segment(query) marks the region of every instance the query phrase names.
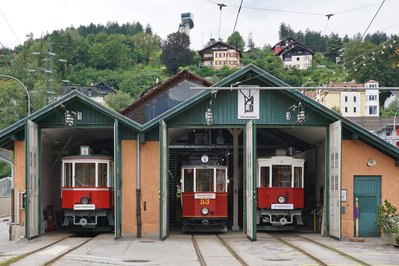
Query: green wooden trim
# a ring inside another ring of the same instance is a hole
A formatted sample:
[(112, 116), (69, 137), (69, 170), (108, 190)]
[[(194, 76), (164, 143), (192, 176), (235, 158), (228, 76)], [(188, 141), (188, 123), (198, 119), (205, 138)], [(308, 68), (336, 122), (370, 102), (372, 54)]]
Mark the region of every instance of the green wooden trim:
[(115, 238), (119, 238), (121, 235), (121, 211), (122, 213), (121, 204), (122, 193), (121, 186), (121, 152), (119, 134), (119, 124), (117, 118), (114, 121), (114, 205), (115, 211), (114, 218), (114, 222)]
[(325, 201), (326, 207), (326, 215), (325, 219), (326, 225), (326, 236), (329, 236), (330, 228), (330, 219), (329, 221), (330, 215), (329, 217), (330, 211), (330, 161), (330, 138), (331, 138), (330, 134), (329, 125), (326, 129), (326, 140), (325, 144), (326, 148), (325, 151), (326, 155), (325, 156), (326, 160), (325, 165), (326, 165), (325, 188), (326, 197)]
[(41, 163), (42, 161), (42, 146), (41, 144), (42, 140), (41, 133), (41, 129), (38, 125), (38, 156), (37, 160), (38, 160), (38, 185), (38, 198), (37, 196), (38, 204), (38, 235), (41, 235), (42, 220), (40, 214), (42, 213), (41, 198), (41, 194), (42, 188), (41, 190), (41, 185), (42, 175), (41, 177), (42, 171)]
[(162, 202), (163, 182), (162, 184), (163, 178), (163, 138), (162, 121), (159, 121), (159, 132), (160, 152), (160, 159), (159, 157), (160, 163), (160, 169), (159, 182), (160, 186), (159, 193), (159, 207), (160, 205), (159, 212), (159, 239), (161, 239), (162, 241), (163, 235), (162, 236), (163, 228), (163, 207)]
[(252, 227), (253, 232), (253, 236), (254, 236), (252, 240), (255, 241), (257, 240), (257, 226), (256, 222), (257, 212), (257, 203), (256, 174), (257, 170), (256, 168), (257, 148), (257, 126), (255, 122), (256, 121), (253, 122), (252, 143), (253, 143), (252, 147), (253, 151), (252, 150), (253, 155), (252, 162), (252, 172), (253, 170), (252, 177), (252, 185), (253, 189), (252, 194), (253, 200), (252, 208), (252, 213), (253, 229)]
[[(169, 237), (169, 201), (168, 180), (168, 152), (164, 154), (164, 145), (166, 145), (166, 150), (168, 151), (168, 146), (168, 142), (164, 143), (164, 136), (167, 142), (168, 140), (168, 131), (166, 127), (166, 132), (162, 129), (164, 128), (163, 124), (164, 122), (162, 119), (159, 123), (160, 149), (160, 194), (159, 199), (160, 199), (159, 203), (160, 209), (160, 221), (159, 225), (160, 225), (159, 235), (161, 240), (164, 240)], [(163, 231), (164, 224), (163, 221), (163, 216), (166, 216), (166, 222), (165, 229), (166, 227), (166, 232)], [(164, 176), (164, 161), (165, 159), (167, 169), (166, 170), (166, 176)], [(165, 189), (167, 193), (166, 196), (165, 203), (163, 201), (163, 194)], [(166, 213), (163, 212), (163, 204), (167, 204), (166, 205)], [(166, 178), (165, 185), (166, 183), (166, 188), (163, 186), (164, 182), (164, 178)], [(162, 234), (165, 233), (165, 236)], [(166, 134), (166, 136), (163, 135)]]
[(29, 169), (28, 171), (29, 163), (29, 157), (28, 150), (29, 145), (28, 126), (28, 120), (25, 120), (25, 239), (28, 239), (29, 233), (29, 221), (28, 216), (29, 218), (28, 198), (28, 186), (29, 184), (28, 177)]
[[(125, 125), (131, 128), (136, 131), (141, 132), (142, 126), (136, 122), (104, 106), (81, 93), (75, 90), (61, 98), (53, 102), (39, 110), (35, 112), (29, 116), (24, 118), (4, 129), (0, 133), (0, 139), (4, 138), (7, 135), (19, 129), (25, 125), (27, 120), (35, 121), (46, 116), (50, 112), (59, 107), (65, 103), (75, 98), (82, 100), (86, 104), (87, 104), (97, 111), (106, 115), (114, 119), (117, 119)], [(54, 127), (54, 125), (50, 125), (50, 127)]]
[(247, 133), (246, 126), (245, 129), (243, 131), (243, 142), (244, 142), (242, 146), (243, 146), (243, 176), (242, 180), (243, 186), (243, 229), (244, 234), (247, 234), (247, 206), (247, 196), (246, 198), (247, 184), (246, 180), (247, 174), (247, 157), (246, 159), (247, 153), (247, 144), (246, 146)]

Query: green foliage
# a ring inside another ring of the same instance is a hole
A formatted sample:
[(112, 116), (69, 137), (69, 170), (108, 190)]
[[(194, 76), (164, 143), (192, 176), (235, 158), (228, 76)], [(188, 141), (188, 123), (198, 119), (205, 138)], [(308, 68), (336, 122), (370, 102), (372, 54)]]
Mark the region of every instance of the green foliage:
[(381, 109), (380, 114), (380, 116), (385, 117), (394, 116), (396, 112), (399, 108), (399, 101), (397, 98), (387, 107), (389, 108)]
[(139, 63), (148, 64), (151, 58), (155, 57), (160, 52), (161, 48), (161, 41), (159, 37), (143, 32), (141, 32), (136, 34), (132, 37), (134, 46), (137, 56), (137, 63)]
[(0, 161), (0, 179), (7, 177), (10, 177), (11, 175), (11, 168), (10, 164), (7, 163), (3, 161)]
[[(36, 111), (53, 100), (62, 84), (72, 84), (84, 86), (104, 82), (115, 89), (129, 95), (133, 99), (137, 99), (142, 92), (157, 82), (166, 79), (183, 67), (212, 82), (216, 82), (237, 70), (225, 67), (219, 70), (200, 66), (200, 56), (189, 49), (190, 41), (188, 36), (181, 33), (172, 33), (163, 41), (154, 34), (150, 25), (144, 26), (138, 22), (129, 23), (120, 25), (115, 22), (110, 22), (105, 25), (91, 25), (53, 31), (41, 38), (36, 38), (30, 33), (24, 44), (19, 46), (13, 51), (6, 49), (0, 49), (0, 73), (9, 74), (21, 80), (31, 93), (32, 111)], [(270, 46), (258, 47), (253, 43), (252, 34), (248, 36), (247, 46), (249, 50), (242, 59), (244, 65), (252, 63), (292, 86), (317, 86), (325, 84), (330, 81), (339, 82), (355, 79), (360, 83), (373, 79), (379, 81), (381, 86), (399, 86), (397, 63), (399, 55), (394, 53), (398, 46), (384, 49), (384, 54), (379, 51), (373, 62), (354, 71), (352, 63), (344, 69), (335, 64), (335, 58), (340, 56), (344, 64), (386, 41), (397, 37), (378, 32), (366, 36), (362, 43), (346, 36), (341, 38), (336, 33), (326, 36), (318, 32), (308, 30), (295, 32), (289, 25), (282, 23), (279, 30), (280, 39), (293, 37), (316, 53), (311, 67), (306, 70), (284, 69), (282, 59), (271, 53)], [(4, 127), (24, 117), (27, 113), (26, 96), (18, 84), (0, 79), (0, 126)], [(244, 51), (245, 43), (238, 31), (229, 37), (227, 42)], [(393, 115), (399, 105), (382, 111), (382, 115)], [(389, 92), (381, 92), (380, 97), (381, 102), (385, 99)], [(362, 63), (356, 58), (356, 63)], [(52, 69), (51, 73), (44, 71)]]
[(179, 68), (180, 67), (190, 65), (193, 61), (194, 52), (190, 50), (189, 45), (190, 47), (190, 40), (188, 35), (184, 33), (177, 32), (168, 35), (166, 40), (162, 43), (162, 47), (161, 62), (166, 65), (167, 70), (171, 74), (176, 74)]
[(289, 37), (296, 39), (297, 39), (297, 41), (302, 41), (296, 38), (296, 34), (297, 35), (292, 28), (288, 25), (284, 23), (281, 23), (279, 29), (279, 39), (281, 40), (285, 39)]
[(393, 205), (387, 200), (385, 198), (384, 203), (384, 205), (378, 205), (377, 208), (377, 226), (382, 232), (387, 233), (399, 233), (399, 216), (397, 213), (397, 208)]
[(250, 51), (254, 49), (255, 49), (256, 46), (253, 40), (252, 33), (251, 31), (248, 36), (247, 45), (248, 50)]
[(245, 46), (245, 42), (243, 38), (238, 31), (235, 31), (233, 34), (228, 37), (227, 42), (229, 44), (235, 47), (241, 51), (244, 51)]
[(133, 98), (127, 93), (119, 91), (118, 90), (116, 94), (110, 94), (104, 97), (104, 99), (107, 105), (112, 109), (116, 111), (120, 111), (129, 105), (133, 102)]
[(0, 80), (0, 130), (14, 123), (27, 115), (28, 112), (27, 107), (27, 96), (24, 90), (21, 85), (12, 80)]
[[(143, 32), (143, 25), (138, 22), (129, 23), (123, 24), (121, 26), (116, 22), (108, 22), (106, 26), (100, 24), (96, 25), (92, 23), (88, 26), (80, 26), (77, 30), (77, 32), (81, 35), (85, 37), (90, 34), (97, 34), (101, 32), (103, 32), (109, 34), (114, 34), (133, 35), (139, 32)], [(147, 29), (149, 25), (147, 25), (146, 31)]]

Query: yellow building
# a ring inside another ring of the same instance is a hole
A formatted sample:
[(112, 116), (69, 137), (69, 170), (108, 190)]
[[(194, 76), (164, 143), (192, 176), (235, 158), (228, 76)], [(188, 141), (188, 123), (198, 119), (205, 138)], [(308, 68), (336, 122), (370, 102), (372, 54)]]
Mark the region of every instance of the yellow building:
[(372, 80), (365, 83), (356, 83), (352, 82), (348, 83), (336, 83), (329, 85), (324, 89), (320, 89), (311, 93), (307, 92), (306, 94), (327, 107), (340, 113), (345, 117), (379, 117), (379, 82)]

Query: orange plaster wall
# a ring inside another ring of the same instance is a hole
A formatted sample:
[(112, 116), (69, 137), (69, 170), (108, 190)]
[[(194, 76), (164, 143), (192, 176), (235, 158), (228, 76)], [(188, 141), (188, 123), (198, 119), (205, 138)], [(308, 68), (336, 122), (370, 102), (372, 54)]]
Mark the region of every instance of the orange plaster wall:
[[(399, 167), (395, 167), (395, 161), (391, 158), (358, 140), (342, 140), (342, 189), (347, 189), (347, 201), (341, 204), (346, 207), (345, 214), (342, 214), (342, 237), (354, 237), (353, 209), (354, 183), (354, 176), (381, 176), (381, 198), (382, 202), (386, 199), (390, 201), (394, 206), (399, 206)], [(372, 167), (367, 166), (367, 162), (371, 159), (376, 160), (376, 165)]]
[[(14, 199), (15, 205), (14, 212), (15, 218), (16, 220), (18, 210), (18, 206), (16, 205), (17, 201), (16, 200), (19, 195), (16, 193), (17, 191), (22, 192), (26, 189), (25, 184), (25, 142), (23, 141), (15, 141), (14, 144), (14, 185), (15, 195)], [(20, 221), (21, 223), (25, 223), (25, 210), (21, 210), (20, 213)], [(22, 206), (22, 201), (21, 204)]]
[(136, 141), (134, 140), (122, 140), (122, 147), (121, 151), (122, 155), (122, 216), (122, 223), (121, 227), (122, 232), (122, 236), (135, 236), (137, 232), (136, 207), (136, 156), (137, 158)]
[(144, 237), (150, 237), (159, 238), (159, 213), (160, 209), (159, 202), (160, 176), (160, 152), (159, 141), (147, 141), (141, 145), (141, 179), (142, 203), (146, 201), (146, 210), (144, 211), (142, 204), (142, 233)]

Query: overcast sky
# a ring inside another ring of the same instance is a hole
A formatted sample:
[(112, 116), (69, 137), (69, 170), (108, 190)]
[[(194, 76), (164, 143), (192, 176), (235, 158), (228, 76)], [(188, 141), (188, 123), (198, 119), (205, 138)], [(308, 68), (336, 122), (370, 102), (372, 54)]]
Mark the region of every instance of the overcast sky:
[[(190, 32), (191, 48), (197, 50), (201, 49), (211, 37), (218, 38), (220, 12), (217, 2), (228, 5), (222, 9), (220, 36), (224, 41), (232, 34), (238, 10), (241, 0), (90, 0), (2, 0), (0, 7), (0, 43), (11, 49), (16, 45), (21, 44), (26, 40), (26, 35), (32, 32), (35, 39), (55, 30), (65, 29), (67, 27), (93, 24), (105, 24), (110, 21), (121, 24), (129, 22), (139, 22), (144, 25), (150, 24), (154, 32), (164, 40), (168, 34), (178, 31), (181, 13), (190, 12), (194, 15), (194, 27)], [(236, 27), (246, 41), (251, 31), (255, 45), (261, 47), (265, 44), (274, 45), (278, 40), (279, 25), (283, 22), (289, 25), (296, 31), (308, 29), (328, 34), (337, 33), (341, 36), (347, 34), (351, 37), (355, 34), (364, 32), (383, 1), (383, 0), (305, 0), (298, 1), (291, 0), (244, 0)], [(386, 0), (367, 33), (382, 31), (388, 34), (399, 34), (399, 0)], [(328, 21), (325, 14), (335, 14)]]

